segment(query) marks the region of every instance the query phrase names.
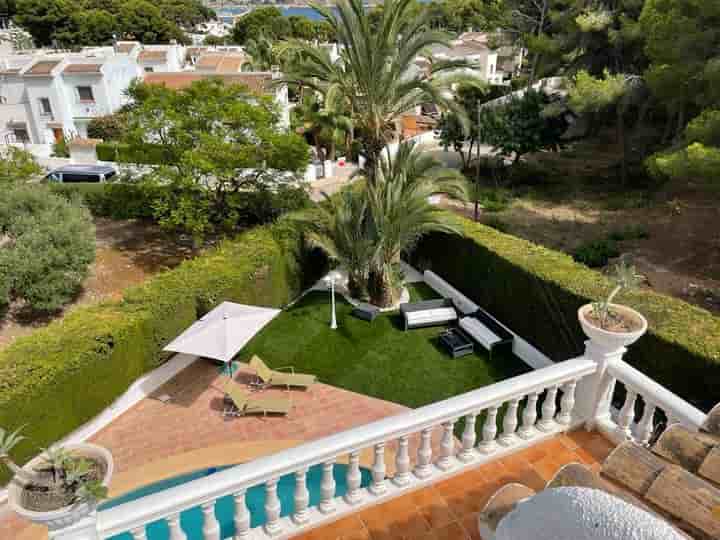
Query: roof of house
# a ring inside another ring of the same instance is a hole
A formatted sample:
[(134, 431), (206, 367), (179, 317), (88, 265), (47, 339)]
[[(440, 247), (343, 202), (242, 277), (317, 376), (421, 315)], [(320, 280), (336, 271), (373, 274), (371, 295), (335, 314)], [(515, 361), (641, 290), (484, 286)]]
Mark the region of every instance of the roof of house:
[(60, 60), (53, 60), (51, 61), (38, 61), (27, 70), (23, 75), (44, 75), (42, 76), (50, 75), (52, 71), (55, 67), (61, 63)]
[(236, 73), (240, 71), (241, 67), (248, 59), (246, 55), (235, 53), (211, 53), (204, 54), (196, 61), (196, 69), (204, 71), (213, 71), (219, 73)]
[(21, 70), (21, 68), (3, 68), (5, 69), (0, 69), (0, 74), (18, 74)]
[(71, 74), (75, 73), (80, 74), (88, 74), (101, 73), (103, 64), (97, 63), (78, 63), (74, 64), (68, 64), (63, 70), (63, 74), (67, 73)]
[(145, 75), (144, 83), (151, 84), (163, 85), (171, 89), (179, 89), (187, 87), (194, 82), (210, 78), (218, 78), (222, 80), (227, 84), (238, 84), (246, 86), (250, 90), (257, 93), (269, 93), (271, 89), (270, 83), (273, 75), (269, 72), (241, 73), (234, 74), (228, 73), (208, 73), (186, 72), (176, 72), (172, 73), (149, 73)]
[(166, 61), (167, 57), (167, 51), (163, 50), (147, 50), (147, 49), (140, 52), (138, 56), (138, 62), (162, 62)]
[(133, 41), (127, 42), (118, 42), (116, 46), (117, 52), (123, 54), (129, 54), (135, 47), (139, 45), (139, 42)]

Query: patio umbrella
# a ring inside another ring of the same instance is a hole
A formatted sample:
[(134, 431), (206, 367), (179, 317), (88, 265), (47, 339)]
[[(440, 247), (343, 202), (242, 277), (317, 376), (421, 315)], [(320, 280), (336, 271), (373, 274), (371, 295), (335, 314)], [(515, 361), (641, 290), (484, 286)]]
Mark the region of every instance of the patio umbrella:
[(280, 310), (255, 306), (245, 305), (228, 302), (223, 302), (193, 324), (165, 347), (163, 351), (182, 353), (215, 359), (228, 364), (247, 342), (278, 314)]

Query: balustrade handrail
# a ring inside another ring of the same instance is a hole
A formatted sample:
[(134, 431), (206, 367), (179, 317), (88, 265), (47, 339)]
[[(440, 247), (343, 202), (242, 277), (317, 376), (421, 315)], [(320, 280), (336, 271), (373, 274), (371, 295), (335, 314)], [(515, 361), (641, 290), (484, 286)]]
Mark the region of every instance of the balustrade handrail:
[(517, 398), (587, 376), (595, 372), (598, 366), (591, 360), (581, 357), (529, 372), (473, 391), (348, 430), (236, 466), (214, 474), (98, 513), (98, 531), (105, 536), (112, 536), (226, 496), (317, 464), (327, 462), (343, 455), (418, 432), (503, 403), (513, 398)]
[(633, 391), (642, 396), (644, 400), (657, 406), (664, 411), (671, 418), (691, 427), (699, 427), (704, 422), (706, 415), (686, 401), (624, 361), (621, 360), (608, 366), (608, 373)]

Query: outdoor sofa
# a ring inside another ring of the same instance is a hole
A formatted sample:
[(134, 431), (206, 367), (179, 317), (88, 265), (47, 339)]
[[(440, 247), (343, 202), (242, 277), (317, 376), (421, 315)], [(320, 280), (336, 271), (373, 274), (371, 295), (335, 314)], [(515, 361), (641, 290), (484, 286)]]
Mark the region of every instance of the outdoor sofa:
[(411, 303), (404, 303), (400, 305), (400, 312), (403, 318), (405, 330), (422, 327), (444, 325), (457, 320), (457, 314), (452, 299), (442, 298)]
[(483, 309), (479, 308), (476, 312), (469, 316), (463, 317), (459, 320), (459, 327), (469, 336), (489, 351), (491, 356), (494, 347), (505, 344), (513, 344), (514, 335), (505, 328)]

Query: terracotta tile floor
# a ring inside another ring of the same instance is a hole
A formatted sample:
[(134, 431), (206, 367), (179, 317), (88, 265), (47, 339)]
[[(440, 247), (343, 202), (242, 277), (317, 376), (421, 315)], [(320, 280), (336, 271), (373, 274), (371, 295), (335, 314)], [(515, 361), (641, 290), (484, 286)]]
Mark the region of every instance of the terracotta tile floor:
[[(199, 450), (216, 448), (223, 451), (228, 444), (268, 442), (266, 455), (282, 448), (269, 443), (281, 441), (285, 447), (312, 440), (405, 411), (406, 407), (319, 383), (307, 391), (266, 390), (263, 395), (290, 395), (294, 409), (285, 417), (247, 417), (226, 419), (222, 417), (223, 403), (222, 383), (227, 376), (220, 373), (216, 364), (199, 359), (159, 389), (149, 398), (143, 400), (95, 435), (89, 440), (109, 449), (113, 454), (116, 478), (134, 470), (145, 471), (154, 464), (162, 464), (174, 455), (178, 463)], [(28, 526), (12, 514), (3, 516), (0, 511), (0, 540), (22, 538), (21, 532)], [(240, 382), (247, 382), (250, 374), (242, 370), (234, 376)], [(172, 396), (171, 402), (164, 403), (155, 398), (164, 394)], [(228, 464), (238, 462), (232, 457), (226, 457)], [(255, 457), (263, 453), (255, 451)], [(213, 466), (227, 463), (217, 462)]]
[(510, 482), (522, 483), (536, 490), (541, 489), (560, 467), (571, 462), (585, 463), (597, 470), (614, 446), (600, 434), (578, 431), (556, 437), (527, 449), (429, 487), (414, 492), (378, 506), (372, 507), (295, 538), (304, 540), (480, 540), (476, 521), (478, 513), (499, 487)]

